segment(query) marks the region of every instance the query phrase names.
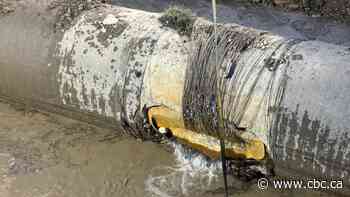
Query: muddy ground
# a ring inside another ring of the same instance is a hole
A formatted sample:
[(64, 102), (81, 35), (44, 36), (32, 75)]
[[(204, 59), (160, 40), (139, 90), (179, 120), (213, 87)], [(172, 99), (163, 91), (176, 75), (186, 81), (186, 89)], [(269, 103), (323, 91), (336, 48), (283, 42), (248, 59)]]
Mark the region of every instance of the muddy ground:
[[(208, 174), (212, 171), (203, 164), (202, 156), (189, 156), (184, 153), (169, 146), (148, 142), (142, 142), (120, 134), (120, 131), (104, 129), (56, 115), (27, 110), (23, 111), (20, 107), (0, 102), (0, 197), (124, 197), (163, 196), (168, 197), (193, 196), (222, 196), (222, 176), (214, 176), (212, 184), (208, 183)], [(240, 197), (251, 197), (257, 195), (279, 197), (308, 196), (312, 197), (321, 196), (329, 196), (329, 194), (311, 193), (300, 193), (296, 191), (281, 192), (271, 191), (267, 192), (258, 190), (255, 183), (248, 184), (230, 179), (231, 192)]]
[(16, 109), (5, 103), (0, 103), (0, 197), (61, 197), (65, 196), (78, 197), (92, 197), (103, 196), (107, 197), (118, 196), (144, 196), (144, 181), (152, 168), (158, 165), (170, 165), (173, 156), (156, 144), (134, 140), (124, 136), (120, 136), (117, 132), (94, 127), (94, 126), (57, 116), (33, 112), (27, 112), (25, 116), (23, 111)]
[(12, 3), (13, 3), (12, 1), (8, 0), (0, 0), (0, 16), (10, 13), (14, 11), (14, 7)]
[[(350, 26), (325, 17), (307, 16), (301, 12), (286, 12), (271, 7), (255, 6), (238, 3), (234, 1), (226, 0), (224, 4), (218, 4), (217, 9), (218, 14), (217, 19), (219, 23), (232, 23), (262, 30), (265, 30), (277, 35), (287, 38), (306, 40), (317, 40), (329, 43), (346, 46), (350, 47)], [(212, 9), (210, 0), (204, 1), (206, 0), (112, 0), (112, 4), (125, 7), (155, 12), (160, 12), (172, 5), (179, 5), (191, 9), (194, 15), (212, 20)]]

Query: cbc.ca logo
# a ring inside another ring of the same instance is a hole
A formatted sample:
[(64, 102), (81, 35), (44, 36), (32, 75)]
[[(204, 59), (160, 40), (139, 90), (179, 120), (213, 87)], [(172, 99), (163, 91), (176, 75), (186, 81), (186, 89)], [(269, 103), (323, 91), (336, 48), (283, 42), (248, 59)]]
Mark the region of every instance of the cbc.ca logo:
[(269, 183), (268, 179), (264, 178), (260, 178), (258, 181), (258, 188), (262, 190), (266, 190), (268, 187)]
[(268, 189), (270, 183), (273, 189), (342, 189), (343, 187), (343, 181), (341, 180), (319, 180), (315, 179), (305, 180), (282, 180), (274, 179), (270, 181), (266, 178), (260, 178), (258, 181), (257, 185), (259, 189), (264, 190)]

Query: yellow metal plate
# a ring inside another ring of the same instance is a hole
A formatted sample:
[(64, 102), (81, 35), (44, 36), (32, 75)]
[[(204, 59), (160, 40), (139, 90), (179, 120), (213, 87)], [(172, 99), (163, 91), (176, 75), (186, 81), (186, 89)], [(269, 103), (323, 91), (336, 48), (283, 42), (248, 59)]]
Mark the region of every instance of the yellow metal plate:
[[(178, 113), (171, 110), (165, 107), (153, 107), (148, 112), (148, 118), (151, 123), (153, 119), (159, 128), (161, 127), (168, 128), (177, 139), (181, 142), (201, 152), (209, 157), (213, 159), (219, 159), (221, 152), (220, 146), (220, 142), (217, 138), (196, 132), (189, 130), (185, 129), (184, 122), (182, 116)], [(261, 160), (265, 158), (265, 146), (263, 142), (257, 139), (246, 139), (244, 143), (232, 142), (225, 139), (225, 155), (230, 158), (237, 159), (239, 158), (244, 159), (250, 159)]]

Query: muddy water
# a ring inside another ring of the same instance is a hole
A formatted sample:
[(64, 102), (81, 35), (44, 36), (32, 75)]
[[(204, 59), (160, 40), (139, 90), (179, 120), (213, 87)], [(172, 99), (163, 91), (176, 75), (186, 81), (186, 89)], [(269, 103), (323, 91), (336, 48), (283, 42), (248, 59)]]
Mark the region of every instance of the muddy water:
[[(143, 142), (121, 135), (120, 132), (98, 128), (87, 124), (51, 114), (44, 114), (28, 110), (24, 111), (15, 106), (0, 102), (0, 197), (127, 197), (190, 196), (223, 196), (222, 185), (219, 163), (206, 160), (203, 156), (174, 143), (163, 145), (147, 142)], [(231, 179), (231, 192), (241, 197), (247, 197), (259, 195), (266, 196), (330, 196), (326, 194), (308, 193), (301, 195), (296, 192), (259, 192), (255, 184), (247, 184)]]
[(0, 197), (37, 197), (46, 196), (50, 197), (61, 196), (81, 197), (110, 196), (144, 196), (145, 190), (144, 183), (153, 168), (160, 165), (171, 165), (174, 157), (157, 144), (140, 142), (124, 136), (120, 136), (114, 131), (99, 129), (93, 126), (60, 117), (29, 112), (25, 116), (22, 111), (17, 111), (5, 104), (0, 104), (0, 183)]

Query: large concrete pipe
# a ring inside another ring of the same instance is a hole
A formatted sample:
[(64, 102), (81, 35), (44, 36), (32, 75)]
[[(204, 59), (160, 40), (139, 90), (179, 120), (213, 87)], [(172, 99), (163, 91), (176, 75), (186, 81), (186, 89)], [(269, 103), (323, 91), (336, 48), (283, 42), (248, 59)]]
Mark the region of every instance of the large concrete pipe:
[[(124, 129), (135, 136), (144, 137), (144, 120), (160, 131), (168, 130), (181, 141), (213, 158), (218, 158), (220, 148), (216, 133), (219, 116), (224, 120), (224, 127), (220, 131), (225, 137), (228, 157), (261, 160), (271, 157), (277, 168), (293, 170), (303, 175), (343, 179), (350, 186), (350, 147), (348, 143), (350, 136), (350, 84), (350, 49), (317, 41), (290, 40), (261, 31), (234, 25), (222, 25), (219, 29), (219, 39), (216, 44), (212, 34), (212, 24), (200, 19), (196, 22), (191, 39), (180, 35), (174, 30), (163, 26), (159, 21), (160, 14), (104, 5), (83, 12), (61, 30), (61, 18), (57, 18), (56, 10), (46, 9), (51, 5), (45, 1), (26, 0), (24, 4), (18, 5), (15, 11), (0, 18), (0, 93), (1, 97), (23, 102), (29, 105), (94, 121), (98, 118), (100, 124), (111, 123)], [(219, 65), (214, 64), (215, 55), (214, 49), (217, 43)], [(222, 103), (223, 111), (218, 112), (217, 103)], [(62, 9), (70, 13), (72, 9)]]

